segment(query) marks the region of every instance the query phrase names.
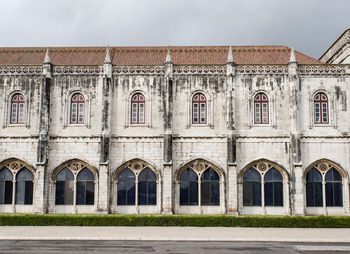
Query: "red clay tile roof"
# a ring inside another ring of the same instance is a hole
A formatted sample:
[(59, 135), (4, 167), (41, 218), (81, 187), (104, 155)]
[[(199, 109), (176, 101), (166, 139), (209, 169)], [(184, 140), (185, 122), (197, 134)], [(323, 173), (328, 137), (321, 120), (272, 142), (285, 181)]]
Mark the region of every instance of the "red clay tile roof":
[[(229, 46), (175, 46), (170, 48), (173, 63), (181, 65), (191, 64), (196, 65), (226, 64)], [(232, 46), (234, 61), (238, 64), (288, 64), (290, 56), (290, 48), (285, 46)], [(168, 47), (110, 47), (111, 57), (113, 64), (120, 65), (162, 65), (166, 57)], [(106, 54), (106, 47), (53, 47), (49, 49), (52, 64), (57, 65), (102, 65)], [(46, 48), (40, 48), (28, 47), (26, 48), (0, 48), (0, 65), (42, 65), (45, 57)], [(322, 62), (299, 52), (295, 51), (297, 61), (301, 64), (321, 64)]]

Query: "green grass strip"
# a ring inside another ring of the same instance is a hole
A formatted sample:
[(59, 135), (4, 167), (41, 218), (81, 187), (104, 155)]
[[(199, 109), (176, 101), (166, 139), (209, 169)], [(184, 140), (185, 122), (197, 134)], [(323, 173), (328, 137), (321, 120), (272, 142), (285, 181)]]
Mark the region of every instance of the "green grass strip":
[(36, 214), (0, 214), (0, 225), (3, 226), (186, 226), (209, 227), (215, 227), (219, 226), (226, 227), (274, 227), (297, 228), (350, 228), (350, 216), (244, 216), (216, 215), (117, 215), (113, 214), (105, 215), (76, 215), (46, 214), (42, 215)]

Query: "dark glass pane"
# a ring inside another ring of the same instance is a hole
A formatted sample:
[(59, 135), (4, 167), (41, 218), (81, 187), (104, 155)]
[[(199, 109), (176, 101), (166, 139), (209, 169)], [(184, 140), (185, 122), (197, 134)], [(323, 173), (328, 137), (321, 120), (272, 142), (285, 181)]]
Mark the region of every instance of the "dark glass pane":
[(64, 181), (69, 180), (73, 181), (74, 180), (74, 176), (72, 172), (67, 168), (62, 169), (58, 174), (57, 173), (56, 181)]
[(147, 182), (143, 181), (138, 183), (138, 205), (147, 205)]
[(201, 182), (201, 205), (210, 205), (210, 182), (206, 181), (207, 182)]
[(33, 200), (33, 182), (31, 181), (25, 181), (25, 204), (28, 205), (32, 204)]
[(340, 181), (341, 183), (342, 179), (341, 174), (336, 170), (333, 168), (331, 168), (326, 174), (325, 178), (326, 182), (329, 181)]
[(25, 200), (25, 181), (17, 181), (16, 184), (16, 204), (24, 204)]
[(219, 180), (219, 176), (214, 169), (210, 168), (209, 168), (205, 171), (204, 171), (201, 177), (201, 179), (202, 181), (207, 180), (217, 180), (217, 181)]
[(180, 205), (189, 205), (190, 186), (190, 182), (186, 181), (181, 181), (180, 184)]
[(5, 180), (12, 181), (13, 177), (13, 175), (10, 170), (4, 167), (4, 168), (0, 170), (0, 181), (3, 180), (3, 181)]
[(117, 204), (120, 205), (135, 205), (135, 182), (133, 181), (118, 181), (118, 193)]
[(127, 203), (127, 192), (126, 188), (127, 190), (126, 184), (127, 186), (127, 182), (118, 182), (117, 191), (117, 205), (126, 205)]
[(143, 169), (139, 175), (139, 176), (138, 180), (141, 181), (151, 181), (151, 180), (155, 181), (156, 179), (156, 175), (151, 169), (147, 168), (146, 168), (144, 169)]
[(79, 180), (84, 181), (88, 180), (93, 181), (95, 179), (94, 175), (88, 168), (84, 168), (84, 169), (80, 171), (77, 177), (78, 182)]
[(17, 181), (33, 181), (34, 177), (30, 170), (26, 169), (28, 168), (24, 168), (18, 172), (16, 176), (17, 176)]
[(253, 182), (253, 206), (261, 206), (261, 183), (259, 182)]
[(135, 181), (135, 175), (129, 168), (125, 168), (119, 175), (118, 178), (118, 182), (121, 181)]
[(316, 206), (315, 205), (314, 183), (306, 183), (306, 196), (307, 206), (312, 207)]
[(315, 197), (315, 206), (320, 207), (318, 206), (323, 206), (323, 202), (322, 187), (322, 183), (314, 183)]
[(127, 200), (126, 205), (135, 205), (135, 182), (128, 182), (127, 191), (126, 189), (127, 195)]
[(326, 183), (326, 205), (329, 206), (342, 206), (342, 187), (341, 183)]
[(281, 181), (281, 182), (283, 181), (281, 173), (276, 169), (275, 168), (271, 168), (265, 175), (264, 180), (265, 182), (270, 181)]
[(12, 204), (13, 187), (13, 182), (11, 181), (5, 181), (5, 193), (4, 202), (5, 200), (4, 204)]
[(283, 183), (281, 182), (275, 182), (274, 185), (274, 206), (283, 206)]
[(322, 182), (322, 178), (321, 174), (317, 169), (313, 168), (307, 173), (306, 177), (306, 181), (309, 182)]
[(198, 176), (197, 175), (192, 169), (188, 168), (187, 169), (183, 171), (180, 177), (180, 181), (196, 181), (198, 180)]
[(92, 181), (87, 181), (85, 182), (86, 184), (86, 200), (85, 204), (88, 205), (93, 205), (94, 203), (94, 182)]
[(79, 205), (84, 205), (85, 203), (85, 182), (81, 181), (77, 181), (77, 185), (76, 190), (77, 191), (76, 196), (76, 204)]
[(4, 204), (5, 200), (5, 181), (0, 181), (0, 204)]
[(148, 205), (156, 205), (156, 182), (154, 181), (150, 181), (152, 182), (148, 182)]
[(65, 186), (64, 203), (66, 205), (73, 205), (74, 199), (73, 201), (74, 193), (74, 181), (67, 181), (65, 182)]
[(212, 181), (211, 184), (211, 205), (219, 205), (220, 203), (220, 186), (219, 181)]
[(56, 184), (56, 189), (55, 204), (58, 205), (64, 205), (64, 201), (65, 187), (65, 182), (63, 181), (57, 181)]
[(260, 182), (261, 180), (261, 176), (254, 168), (250, 168), (250, 169), (246, 171), (243, 177), (243, 181), (256, 181)]
[(243, 184), (243, 205), (246, 206), (261, 206), (261, 184), (262, 183), (258, 182), (245, 181)]
[(263, 185), (265, 186), (264, 192), (265, 202), (265, 206), (272, 206), (274, 205), (273, 198), (274, 195), (273, 190), (273, 183), (271, 182), (267, 182)]

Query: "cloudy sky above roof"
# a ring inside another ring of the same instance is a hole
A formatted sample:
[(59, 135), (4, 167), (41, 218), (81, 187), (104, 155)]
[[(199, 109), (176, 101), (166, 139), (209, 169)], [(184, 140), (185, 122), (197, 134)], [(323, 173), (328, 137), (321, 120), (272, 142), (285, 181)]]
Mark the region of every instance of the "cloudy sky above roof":
[(210, 45), (279, 45), (294, 46), (296, 50), (317, 58), (336, 40), (341, 33), (350, 27), (349, 16), (350, 0), (335, 0), (331, 1), (315, 0), (296, 0), (292, 1), (282, 0), (57, 0), (2, 0), (0, 19), (1, 29), (0, 46), (12, 47), (17, 46), (127, 46)]

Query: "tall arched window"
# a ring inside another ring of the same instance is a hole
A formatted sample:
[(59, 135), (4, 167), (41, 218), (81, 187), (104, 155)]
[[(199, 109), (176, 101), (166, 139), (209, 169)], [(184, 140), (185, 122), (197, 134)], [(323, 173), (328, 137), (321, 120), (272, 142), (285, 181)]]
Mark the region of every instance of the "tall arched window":
[(218, 170), (214, 169), (214, 165), (203, 160), (199, 159), (188, 164), (182, 169), (179, 172), (178, 176), (180, 191), (180, 205), (188, 206), (189, 205), (214, 206), (220, 205), (220, 179), (221, 175)]
[(328, 123), (329, 122), (328, 111), (328, 99), (327, 95), (321, 92), (320, 92), (316, 94), (314, 98), (314, 107), (315, 123), (324, 124)]
[(11, 112), (10, 123), (13, 124), (23, 124), (24, 122), (24, 116), (25, 100), (23, 95), (19, 93), (17, 93), (13, 95), (11, 101)]
[(192, 123), (197, 124), (206, 124), (207, 122), (207, 101), (205, 95), (201, 93), (197, 93), (193, 96), (192, 101)]
[(13, 183), (13, 175), (11, 171), (5, 167), (0, 170), (0, 204), (12, 204)]
[(201, 205), (219, 205), (220, 203), (219, 196), (220, 198), (220, 189), (219, 176), (215, 171), (214, 169), (210, 168), (208, 169), (202, 173), (201, 178)]
[(94, 203), (94, 192), (95, 186), (94, 182), (95, 178), (93, 173), (87, 168), (85, 168), (79, 172), (77, 176), (77, 183), (76, 187), (77, 191), (76, 196), (76, 204), (79, 205), (93, 205)]
[(57, 175), (56, 180), (56, 195), (55, 204), (58, 205), (73, 205), (74, 185), (74, 176), (72, 172), (67, 168), (62, 169)]
[[(306, 199), (308, 207), (332, 207), (336, 206), (340, 207), (343, 206), (342, 176), (339, 171), (335, 168), (336, 166), (330, 162), (324, 161), (316, 162), (312, 165), (310, 170), (306, 173)], [(325, 205), (323, 201), (324, 196), (326, 200)], [(324, 190), (321, 186), (325, 185)]]
[(135, 175), (133, 171), (128, 168), (126, 168), (119, 174), (118, 178), (118, 182), (117, 205), (135, 205)]
[(254, 123), (257, 124), (268, 124), (269, 122), (269, 104), (268, 97), (263, 93), (258, 93), (254, 98)]
[(246, 171), (243, 177), (243, 205), (246, 206), (261, 206), (261, 176), (258, 171), (253, 168), (250, 168), (250, 169)]
[(16, 204), (23, 204), (28, 205), (33, 203), (33, 183), (34, 177), (31, 171), (26, 168), (22, 168), (16, 175)]
[(192, 169), (188, 168), (184, 170), (180, 176), (180, 205), (198, 205), (198, 176)]
[(265, 206), (283, 206), (283, 179), (281, 174), (277, 169), (273, 168), (272, 168), (265, 174), (264, 179), (264, 188)]
[(70, 123), (73, 124), (83, 124), (84, 122), (84, 110), (85, 100), (83, 95), (79, 93), (77, 93), (72, 96), (71, 101), (70, 119)]
[(131, 103), (131, 123), (134, 124), (144, 124), (145, 122), (145, 98), (141, 93), (137, 93), (132, 96)]
[(136, 159), (125, 163), (116, 172), (115, 178), (114, 178), (116, 186), (116, 204), (122, 206), (130, 206), (134, 205), (139, 206), (152, 206), (157, 205), (157, 187), (159, 175), (156, 172), (151, 166), (142, 160)]
[(138, 205), (156, 205), (156, 175), (151, 169), (147, 168), (144, 168), (139, 175), (138, 180)]

